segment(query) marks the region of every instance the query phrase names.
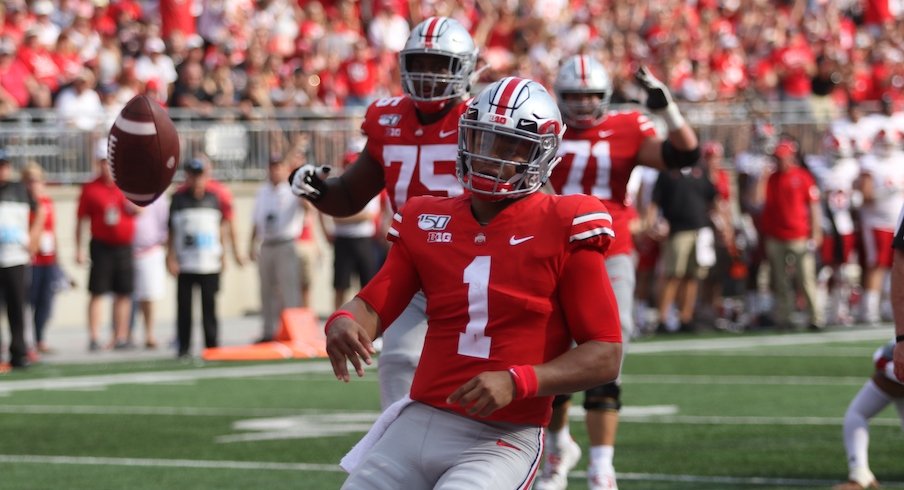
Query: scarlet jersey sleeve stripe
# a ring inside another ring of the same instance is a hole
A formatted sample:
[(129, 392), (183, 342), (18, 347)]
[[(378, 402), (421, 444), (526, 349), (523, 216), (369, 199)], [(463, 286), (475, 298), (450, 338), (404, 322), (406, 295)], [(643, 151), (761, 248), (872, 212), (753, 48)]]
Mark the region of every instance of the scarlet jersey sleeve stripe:
[(571, 233), (569, 238), (569, 242), (579, 241), (602, 235), (607, 235), (614, 238), (615, 234), (611, 227), (612, 223), (612, 216), (607, 212), (593, 212), (577, 216), (573, 219)]
[(390, 226), (387, 232), (387, 239), (392, 242), (396, 241), (400, 237), (398, 229), (402, 223), (402, 215), (399, 213), (395, 213), (393, 217), (393, 222)]
[(615, 238), (615, 233), (611, 228), (601, 227), (602, 228), (597, 228), (580, 233), (572, 235), (568, 241), (573, 242), (583, 240), (597, 236), (606, 235)]
[(600, 220), (607, 221), (610, 225), (612, 221), (611, 214), (603, 212), (601, 213), (591, 213), (575, 217), (572, 223), (572, 227), (573, 226), (593, 221)]

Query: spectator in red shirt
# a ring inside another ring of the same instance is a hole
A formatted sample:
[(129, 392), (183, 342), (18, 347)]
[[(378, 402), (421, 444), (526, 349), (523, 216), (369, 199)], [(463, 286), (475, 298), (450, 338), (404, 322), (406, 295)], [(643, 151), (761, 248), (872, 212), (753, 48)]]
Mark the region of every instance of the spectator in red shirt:
[(88, 308), (89, 351), (98, 351), (100, 347), (98, 335), (101, 318), (101, 302), (103, 295), (114, 293), (113, 312), (114, 338), (110, 345), (116, 349), (126, 349), (131, 347), (128, 340), (129, 318), (133, 288), (133, 260), (132, 247), (135, 217), (140, 208), (128, 201), (115, 183), (107, 159), (107, 142), (103, 140), (98, 143), (96, 155), (98, 176), (83, 186), (78, 205), (76, 231), (76, 262), (81, 265), (87, 262), (83, 246), (84, 222), (90, 222), (90, 251), (91, 267), (88, 286), (90, 297)]
[(339, 70), (339, 77), (347, 88), (347, 94), (345, 100), (345, 107), (368, 107), (375, 97), (380, 77), (380, 68), (377, 60), (373, 55), (372, 49), (368, 46), (366, 41), (360, 40), (356, 45), (354, 56), (340, 65)]
[(59, 87), (59, 78), (60, 72), (59, 68), (56, 64), (50, 51), (43, 45), (39, 41), (37, 30), (32, 29), (26, 32), (23, 42), (18, 51), (17, 58), (22, 61), (29, 70), (33, 77), (41, 84), (49, 88), (51, 92), (56, 92)]
[[(60, 281), (68, 282), (57, 262), (57, 246), (54, 205), (52, 198), (46, 193), (44, 183), (44, 171), (38, 163), (30, 162), (22, 171), (22, 180), (36, 204), (43, 211), (43, 223), (37, 223), (40, 229), (36, 251), (32, 257), (30, 284), (28, 298), (33, 314), (34, 337), (37, 351), (41, 353), (51, 352), (45, 341), (44, 331), (52, 311), (54, 297), (60, 285)], [(29, 217), (30, 223), (35, 224), (41, 217), (37, 211), (32, 211)]]
[(789, 265), (794, 265), (794, 279), (801, 288), (806, 299), (809, 312), (811, 329), (822, 329), (825, 324), (824, 313), (818, 302), (814, 251), (818, 248), (822, 239), (820, 193), (811, 174), (799, 164), (798, 143), (786, 138), (777, 144), (773, 154), (776, 163), (775, 167), (765, 169), (758, 193), (758, 199), (762, 204), (761, 222), (772, 279), (772, 286), (777, 303), (776, 318), (779, 324), (786, 327), (790, 326), (790, 314), (796, 298), (796, 289), (792, 285), (788, 269)]

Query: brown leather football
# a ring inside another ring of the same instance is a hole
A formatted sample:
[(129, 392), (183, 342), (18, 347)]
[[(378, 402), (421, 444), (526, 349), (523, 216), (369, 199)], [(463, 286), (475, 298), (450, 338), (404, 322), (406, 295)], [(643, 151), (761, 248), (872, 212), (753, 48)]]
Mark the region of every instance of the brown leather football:
[(180, 149), (179, 138), (174, 125), (167, 113), (158, 103), (144, 95), (137, 95), (126, 104), (112, 126), (108, 139), (108, 159), (116, 184), (130, 201), (140, 206), (145, 206), (151, 203), (164, 193), (171, 183), (180, 158)]

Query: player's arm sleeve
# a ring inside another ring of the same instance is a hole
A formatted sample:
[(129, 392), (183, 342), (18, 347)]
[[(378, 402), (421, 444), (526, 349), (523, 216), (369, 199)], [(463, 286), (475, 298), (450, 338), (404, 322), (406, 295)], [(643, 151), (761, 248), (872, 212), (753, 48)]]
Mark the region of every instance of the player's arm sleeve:
[(620, 319), (613, 289), (605, 265), (605, 258), (600, 250), (588, 246), (574, 250), (568, 257), (560, 280), (559, 299), (572, 337), (578, 344), (589, 341), (596, 341), (617, 343), (622, 341)]
[(615, 236), (612, 224), (612, 217), (604, 205), (595, 198), (587, 196), (583, 196), (572, 219), (568, 234), (568, 247), (571, 252), (582, 247), (597, 250), (604, 256)]
[(414, 295), (421, 287), (420, 279), (411, 256), (400, 234), (402, 215), (398, 213), (394, 216), (392, 226), (388, 233), (388, 238), (393, 244), (382, 267), (357, 296), (374, 310), (380, 319), (380, 331), (387, 329), (407, 306)]

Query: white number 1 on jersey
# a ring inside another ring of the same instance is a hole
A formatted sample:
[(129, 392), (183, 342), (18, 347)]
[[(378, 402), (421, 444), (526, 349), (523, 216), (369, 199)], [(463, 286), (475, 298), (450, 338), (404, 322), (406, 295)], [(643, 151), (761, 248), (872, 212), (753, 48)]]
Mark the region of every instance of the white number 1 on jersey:
[(464, 332), (459, 335), (458, 353), (465, 356), (488, 359), (490, 354), (491, 338), (484, 335), (488, 320), (488, 286), (490, 275), (491, 258), (487, 256), (478, 256), (465, 268), (463, 276), (464, 283), (468, 285), (468, 307), (469, 321)]

